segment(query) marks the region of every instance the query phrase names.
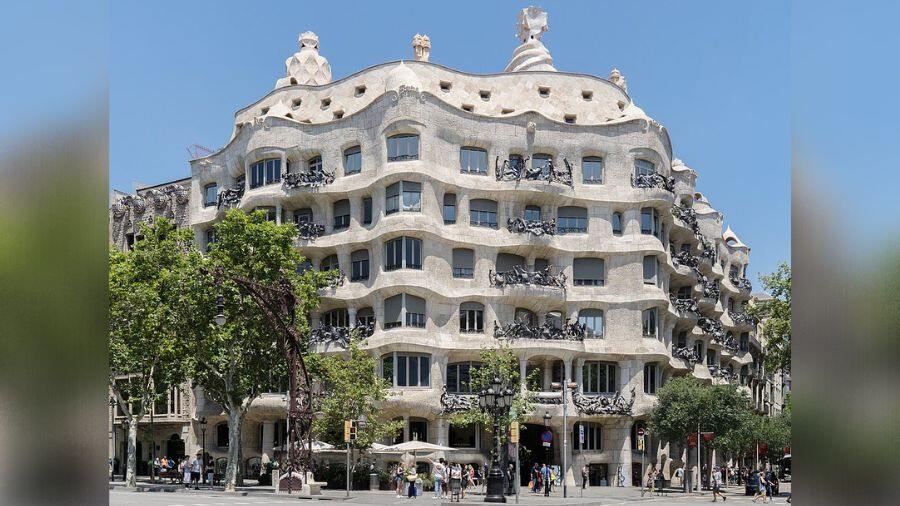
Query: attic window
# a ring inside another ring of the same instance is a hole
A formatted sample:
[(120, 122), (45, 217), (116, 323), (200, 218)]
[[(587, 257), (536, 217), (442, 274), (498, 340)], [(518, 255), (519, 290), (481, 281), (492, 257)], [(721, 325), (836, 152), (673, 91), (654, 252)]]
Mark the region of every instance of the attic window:
[(270, 109), (269, 107), (265, 107), (261, 109), (261, 114), (265, 115), (266, 114), (267, 114)]
[(617, 103), (618, 107), (620, 110), (624, 110), (625, 106), (626, 105), (624, 101), (618, 101)]
[(574, 124), (576, 121), (576, 115), (572, 114), (568, 114), (564, 116), (564, 118), (565, 122), (569, 124)]
[(321, 101), (321, 105), (323, 109), (326, 108), (328, 108), (331, 104), (331, 100), (330, 98), (326, 98)]
[(593, 91), (587, 90), (583, 90), (582, 93), (582, 98), (587, 101), (593, 100), (592, 99), (593, 95)]
[(364, 85), (360, 85), (355, 88), (355, 96), (358, 97), (363, 95), (366, 91), (366, 86)]
[(491, 91), (483, 90), (479, 92), (479, 93), (482, 100), (486, 101), (490, 100), (491, 95)]
[(501, 114), (510, 114), (514, 112), (514, 109), (508, 108), (502, 108), (501, 110)]
[(551, 88), (542, 86), (538, 88), (539, 94), (542, 98), (548, 98), (550, 95), (550, 89)]
[(445, 92), (449, 92), (451, 88), (451, 83), (448, 81), (441, 81), (440, 84), (440, 89)]
[(302, 101), (302, 99), (298, 98), (296, 98), (292, 100), (292, 107), (295, 108), (299, 107), (301, 105)]
[(338, 110), (333, 113), (334, 119), (341, 119), (344, 115), (344, 111), (342, 110)]
[(462, 104), (462, 109), (468, 112), (473, 112), (474, 110), (474, 106), (470, 104)]

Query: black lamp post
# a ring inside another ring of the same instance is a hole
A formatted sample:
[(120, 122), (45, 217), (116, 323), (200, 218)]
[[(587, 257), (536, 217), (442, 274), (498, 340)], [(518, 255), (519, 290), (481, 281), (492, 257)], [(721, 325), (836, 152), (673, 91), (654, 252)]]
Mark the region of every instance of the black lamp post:
[(491, 386), (478, 394), (480, 408), (491, 415), (493, 423), (493, 429), (494, 445), (492, 459), (492, 465), (487, 478), (486, 494), (483, 502), (498, 502), (505, 503), (503, 476), (499, 461), (500, 447), (500, 418), (508, 414), (511, 407), (514, 393), (510, 387), (503, 387), (500, 378), (495, 377), (491, 382)]
[[(127, 480), (128, 457), (127, 453), (123, 453), (123, 460), (121, 468), (122, 472), (123, 481)], [(123, 418), (122, 424), (124, 440), (129, 441), (129, 432), (130, 426), (128, 418)]]
[(207, 474), (205, 468), (207, 460), (205, 449), (205, 440), (206, 442), (205, 434), (207, 426), (207, 421), (205, 417), (200, 417), (199, 424), (201, 432), (201, 444), (202, 448), (201, 465), (201, 474), (202, 472), (201, 481), (202, 483), (206, 483), (206, 478)]
[[(543, 416), (545, 430), (549, 430), (549, 425), (551, 418), (549, 411), (545, 411), (545, 413)], [(549, 444), (545, 446), (546, 450), (546, 463), (548, 467), (551, 463), (550, 460), (551, 448)]]
[(116, 438), (115, 415), (115, 407), (117, 403), (115, 398), (111, 397), (109, 400), (111, 419), (111, 428), (112, 450), (112, 454), (110, 464), (110, 474), (112, 479), (115, 479), (116, 461)]

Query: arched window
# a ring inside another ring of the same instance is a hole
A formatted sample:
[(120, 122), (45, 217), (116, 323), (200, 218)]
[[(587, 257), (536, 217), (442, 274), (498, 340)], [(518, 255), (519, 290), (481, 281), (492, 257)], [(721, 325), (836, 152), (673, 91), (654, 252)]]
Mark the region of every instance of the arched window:
[(526, 205), (524, 213), (524, 221), (541, 221), (541, 210), (540, 206), (534, 205)]
[(394, 239), (388, 240), (385, 244), (385, 271), (390, 271), (398, 269), (422, 269), (422, 240), (417, 238), (409, 237), (399, 237)]
[(699, 361), (704, 355), (704, 343), (703, 341), (698, 339), (694, 341), (694, 351)]
[(351, 272), (350, 281), (360, 281), (369, 279), (369, 253), (367, 249), (362, 249), (351, 252)]
[(598, 157), (584, 157), (582, 160), (582, 166), (583, 184), (602, 184), (603, 180), (602, 175), (602, 158)]
[(475, 147), (462, 147), (460, 150), (460, 162), (461, 172), (473, 174), (487, 174), (487, 152), (483, 149)]
[(559, 311), (551, 311), (546, 314), (545, 318), (546, 322), (550, 324), (554, 327), (558, 329), (562, 329), (563, 318), (563, 314)]
[(416, 160), (419, 156), (419, 136), (415, 134), (399, 134), (387, 138), (387, 158), (389, 162), (408, 160)]
[(317, 155), (308, 159), (306, 163), (307, 167), (307, 172), (312, 173), (316, 172), (320, 172), (323, 170), (323, 166), (322, 157)]
[(653, 307), (642, 311), (642, 332), (645, 337), (657, 337), (657, 308)]
[(582, 388), (584, 393), (589, 394), (602, 394), (613, 393), (618, 390), (618, 368), (616, 363), (596, 361), (587, 361), (583, 364), (582, 371)]
[(573, 282), (575, 286), (600, 286), (604, 285), (605, 279), (605, 269), (604, 260), (599, 258), (575, 258), (573, 264)]
[(311, 208), (302, 208), (294, 211), (294, 221), (296, 224), (307, 223), (313, 223), (313, 212)]
[(471, 373), (482, 364), (476, 362), (459, 362), (448, 364), (447, 369), (446, 381), (447, 391), (453, 393), (476, 393), (471, 382)]
[(612, 229), (613, 235), (621, 236), (623, 232), (623, 225), (622, 214), (619, 212), (614, 212), (612, 215)]
[(549, 172), (553, 157), (549, 154), (543, 153), (533, 154), (532, 161), (532, 168), (535, 170), (540, 169), (543, 175), (547, 175)]
[(272, 158), (263, 160), (253, 163), (250, 167), (250, 189), (261, 186), (280, 182), (281, 170), (281, 158)]
[[(385, 321), (384, 326), (385, 330), (402, 326), (421, 328), (425, 328), (426, 318), (425, 310), (426, 306), (425, 299), (407, 294), (399, 294), (386, 299), (384, 308), (385, 314)], [(405, 310), (406, 315), (404, 320), (401, 313)]]
[(419, 212), (421, 209), (421, 182), (401, 181), (387, 187), (386, 191), (385, 206), (385, 215), (392, 214), (399, 211), (410, 212)]
[(657, 256), (649, 255), (643, 257), (643, 278), (644, 284), (656, 284), (657, 280), (658, 261)]
[(567, 206), (559, 207), (557, 225), (557, 230), (559, 234), (574, 233), (587, 233), (587, 211), (584, 207)]
[(716, 350), (712, 349), (707, 349), (706, 356), (706, 365), (708, 366), (712, 366), (716, 365), (717, 360), (716, 355)]
[(456, 223), (457, 218), (456, 201), (456, 194), (452, 193), (446, 193), (444, 196), (443, 215), (443, 219), (445, 224), (451, 224)]
[(636, 159), (634, 163), (635, 173), (636, 176), (645, 175), (645, 176), (650, 175), (655, 173), (655, 167), (653, 163), (647, 160), (641, 159)]
[(349, 318), (347, 309), (343, 308), (339, 308), (337, 309), (333, 309), (323, 314), (321, 321), (323, 325), (328, 325), (336, 327), (348, 327)]
[(204, 202), (204, 207), (209, 207), (217, 204), (217, 183), (211, 183), (203, 186)]
[(350, 203), (348, 199), (343, 199), (335, 202), (333, 206), (334, 216), (334, 230), (338, 230), (348, 228), (350, 224)]
[(340, 266), (339, 265), (337, 254), (333, 254), (328, 256), (323, 259), (320, 265), (320, 271), (339, 270)]
[(470, 201), (470, 225), (484, 227), (497, 228), (497, 202), (492, 200), (484, 199), (474, 199)]
[(228, 448), (229, 444), (229, 431), (227, 422), (221, 422), (216, 425), (216, 446), (219, 448)]
[(360, 146), (354, 146), (344, 150), (344, 167), (345, 175), (349, 175), (356, 174), (361, 172), (361, 150)]
[(460, 333), (483, 333), (484, 329), (484, 308), (483, 304), (476, 302), (463, 302), (460, 307), (460, 315), (459, 323)]
[(596, 337), (602, 337), (604, 332), (604, 313), (602, 309), (583, 309), (579, 311), (578, 318), (578, 323), (586, 325), (589, 336)]
[(515, 321), (525, 323), (530, 326), (535, 326), (537, 321), (535, 313), (530, 310), (523, 308), (515, 308)]

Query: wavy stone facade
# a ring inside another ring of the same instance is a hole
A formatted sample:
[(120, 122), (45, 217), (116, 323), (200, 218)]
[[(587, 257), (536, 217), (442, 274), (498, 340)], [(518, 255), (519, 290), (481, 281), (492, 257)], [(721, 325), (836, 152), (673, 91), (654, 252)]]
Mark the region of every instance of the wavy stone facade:
[[(618, 84), (592, 76), (550, 71), (471, 75), (422, 60), (385, 63), (324, 85), (281, 85), (257, 102), (237, 112), (233, 137), (219, 152), (191, 161), (189, 221), (202, 248), (213, 238), (208, 232), (230, 206), (249, 211), (265, 207), (274, 221), (297, 223), (305, 233), (296, 245), (314, 268), (340, 268), (347, 281), (324, 292), (321, 309), (312, 316), (321, 353), (341, 350), (341, 326), (372, 325), (366, 346), (396, 386), (382, 413), (406, 420), (403, 437), (459, 447), (452, 459), (480, 463), (487, 454), (488, 434), (449, 427), (448, 415), (470, 400), (461, 377), (483, 348), (507, 344), (519, 355), (521, 373), (541, 369), (538, 402), (528, 421), (540, 427), (545, 412), (552, 416), (552, 462), (562, 464), (562, 404), (550, 384), (567, 377), (579, 385), (568, 407), (568, 481), (585, 462), (611, 485), (620, 465), (627, 485), (641, 468), (632, 433), (656, 403), (654, 390), (673, 376), (690, 375), (710, 382), (737, 381), (750, 392), (761, 411), (765, 383), (758, 359), (762, 353), (753, 322), (743, 316), (743, 306), (751, 297), (746, 275), (750, 249), (729, 229), (723, 233), (723, 216), (695, 189), (697, 173), (673, 157), (668, 131), (641, 111)], [(245, 457), (277, 456), (286, 403), (282, 394), (267, 394), (255, 401), (245, 425)], [(225, 451), (216, 446), (216, 424), (225, 418), (198, 392), (188, 444), (199, 449), (197, 417), (210, 419), (206, 448), (215, 458)], [(683, 457), (683, 447), (653, 440), (647, 463), (659, 463), (667, 477)], [(591, 449), (572, 451), (578, 422), (587, 424)], [(496, 283), (497, 273), (504, 273), (515, 282)]]

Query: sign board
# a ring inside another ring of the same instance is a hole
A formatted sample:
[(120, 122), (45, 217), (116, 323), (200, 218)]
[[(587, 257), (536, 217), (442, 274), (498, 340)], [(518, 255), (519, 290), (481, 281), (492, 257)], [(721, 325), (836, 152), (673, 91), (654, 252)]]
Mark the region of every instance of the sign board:
[(584, 436), (584, 425), (580, 424), (579, 425), (579, 444), (583, 446), (584, 444), (585, 437)]
[(551, 441), (552, 443), (553, 436), (552, 432), (549, 430), (545, 430), (541, 435), (541, 440), (544, 444), (544, 446), (550, 446)]
[(764, 454), (768, 452), (768, 447), (767, 443), (759, 443), (758, 448), (758, 450), (760, 454)]
[(519, 428), (519, 423), (515, 421), (510, 423), (509, 431), (510, 443), (518, 443), (520, 435)]
[(643, 428), (638, 428), (637, 431), (637, 436), (642, 438), (645, 434), (645, 429)]
[(344, 422), (344, 442), (350, 442), (352, 423), (349, 419)]
[(688, 446), (691, 447), (696, 447), (697, 445), (697, 434), (695, 433), (690, 433), (688, 436)]
[(701, 432), (701, 434), (703, 438), (703, 440), (708, 442), (713, 441), (715, 436), (714, 432)]
[(643, 435), (640, 435), (637, 440), (637, 447), (638, 451), (643, 452), (645, 448), (645, 444), (644, 437)]

